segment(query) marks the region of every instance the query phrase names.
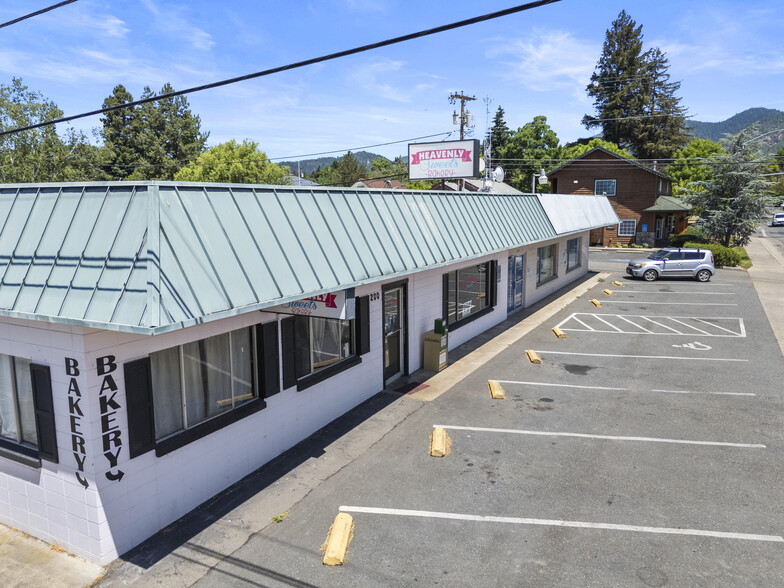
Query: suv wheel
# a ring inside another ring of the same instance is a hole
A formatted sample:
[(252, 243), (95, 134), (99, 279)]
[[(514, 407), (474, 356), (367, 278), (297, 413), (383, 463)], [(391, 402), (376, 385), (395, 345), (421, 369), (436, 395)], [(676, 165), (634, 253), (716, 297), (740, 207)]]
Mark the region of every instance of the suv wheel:
[(705, 282), (709, 281), (711, 276), (711, 272), (710, 271), (706, 269), (701, 269), (703, 270), (698, 271), (695, 277), (700, 282)]
[(657, 272), (653, 269), (649, 269), (644, 272), (642, 277), (646, 281), (647, 281), (651, 282), (656, 280), (658, 276)]

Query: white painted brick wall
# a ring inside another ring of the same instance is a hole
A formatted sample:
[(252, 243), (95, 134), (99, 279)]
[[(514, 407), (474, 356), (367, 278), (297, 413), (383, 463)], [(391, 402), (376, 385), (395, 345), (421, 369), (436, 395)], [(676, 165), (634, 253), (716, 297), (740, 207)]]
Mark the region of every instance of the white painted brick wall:
[[(245, 314), (153, 337), (10, 319), (0, 319), (0, 352), (27, 358), (51, 367), (60, 464), (43, 463), (39, 470), (0, 457), (0, 521), (102, 565), (110, 561), (381, 390), (383, 386), (382, 340), (382, 299), (370, 302), (371, 348), (358, 365), (306, 390), (287, 389), (267, 400), (267, 408), (159, 458), (153, 452), (129, 460), (125, 390), (122, 364), (160, 350), (280, 317), (267, 313)], [(442, 277), (444, 272), (494, 259), (499, 263), (498, 304), (494, 311), (450, 333), (449, 347), (454, 348), (506, 318), (507, 257), (506, 253), (408, 276), (409, 371), (417, 371), (423, 364), (423, 334), (432, 329), (434, 320), (442, 316)], [(122, 408), (115, 417), (123, 444), (117, 467), (125, 473), (121, 481), (111, 481), (104, 476), (109, 464), (103, 455), (99, 395), (103, 377), (97, 375), (97, 357), (114, 355), (118, 368), (111, 374), (119, 388), (116, 398)], [(68, 408), (69, 376), (65, 373), (64, 357), (76, 358), (81, 372), (77, 380), (83, 396), (81, 425), (88, 453), (84, 474), (90, 485), (86, 491), (76, 480)], [(587, 272), (587, 232), (583, 236), (583, 267), (565, 273), (565, 240), (559, 240), (559, 278), (536, 288), (536, 247), (525, 248), (527, 270), (525, 278), (525, 305), (530, 305)], [(381, 283), (357, 288), (357, 297), (381, 291)]]

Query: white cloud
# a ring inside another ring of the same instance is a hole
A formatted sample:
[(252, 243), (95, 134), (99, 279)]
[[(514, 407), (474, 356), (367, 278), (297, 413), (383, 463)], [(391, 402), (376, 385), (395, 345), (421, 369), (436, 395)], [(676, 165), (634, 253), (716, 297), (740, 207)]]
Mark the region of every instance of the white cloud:
[(545, 31), (535, 30), (525, 37), (510, 39), (493, 39), (491, 48), (486, 51), (486, 57), (495, 61), (495, 69), (499, 75), (510, 76), (529, 90), (539, 92), (571, 90), (574, 96), (584, 100), (585, 90), (595, 66), (601, 48), (595, 44), (582, 41), (575, 38), (568, 32), (551, 30)]
[(431, 83), (418, 82), (414, 80), (423, 77), (431, 78), (431, 76), (419, 73), (408, 68), (406, 62), (397, 60), (383, 59), (354, 68), (348, 76), (348, 80), (372, 95), (396, 102), (411, 103), (416, 95), (435, 86)]
[(215, 44), (210, 34), (202, 29), (189, 23), (186, 13), (187, 6), (183, 5), (169, 4), (160, 5), (151, 0), (142, 0), (143, 5), (153, 17), (153, 25), (163, 33), (173, 36), (197, 50), (206, 51), (212, 48)]

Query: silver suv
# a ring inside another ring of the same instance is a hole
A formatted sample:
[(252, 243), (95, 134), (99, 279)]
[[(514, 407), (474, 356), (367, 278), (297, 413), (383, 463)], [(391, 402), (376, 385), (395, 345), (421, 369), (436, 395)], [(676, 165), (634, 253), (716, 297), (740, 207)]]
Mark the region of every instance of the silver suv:
[(631, 259), (626, 269), (626, 273), (634, 277), (641, 277), (647, 281), (653, 281), (661, 277), (689, 277), (694, 278), (701, 282), (707, 282), (715, 272), (714, 259), (712, 252), (705, 249), (683, 248), (665, 248), (652, 254), (647, 258)]

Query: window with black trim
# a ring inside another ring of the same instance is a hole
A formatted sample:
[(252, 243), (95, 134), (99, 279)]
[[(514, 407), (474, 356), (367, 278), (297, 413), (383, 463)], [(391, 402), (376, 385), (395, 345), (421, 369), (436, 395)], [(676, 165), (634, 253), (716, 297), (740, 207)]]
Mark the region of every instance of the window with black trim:
[(150, 354), (151, 376), (155, 425), (155, 436), (158, 440), (187, 429), (232, 410), (258, 397), (255, 330), (251, 328), (243, 328)]
[(557, 247), (556, 243), (551, 245), (540, 247), (537, 251), (537, 285), (541, 284), (557, 277), (557, 265), (556, 263)]
[(0, 354), (0, 437), (7, 440), (37, 448), (37, 437), (30, 368), (31, 360)]
[(333, 319), (300, 315), (289, 316), (281, 321), (281, 332), (283, 379), (283, 389), (296, 386), (298, 390), (303, 390), (361, 362), (360, 356), (370, 351), (369, 306), (369, 296), (355, 298), (355, 318), (349, 320)]
[(567, 241), (567, 272), (573, 270), (581, 265), (581, 236)]
[(58, 454), (50, 371), (48, 366), (34, 364), (27, 359), (4, 354), (0, 354), (0, 451), (7, 449), (10, 453), (2, 452), (3, 455), (29, 465), (40, 465), (40, 459), (58, 463)]
[(594, 195), (615, 196), (616, 194), (616, 179), (596, 179), (595, 182), (595, 188)]
[(617, 234), (620, 237), (631, 237), (635, 236), (636, 227), (637, 219), (625, 219), (620, 221), (618, 225)]
[(489, 261), (456, 270), (444, 275), (444, 311), (448, 326), (453, 327), (467, 320), (476, 316), (486, 309), (495, 306), (494, 296), (496, 279), (494, 268), (495, 262)]

